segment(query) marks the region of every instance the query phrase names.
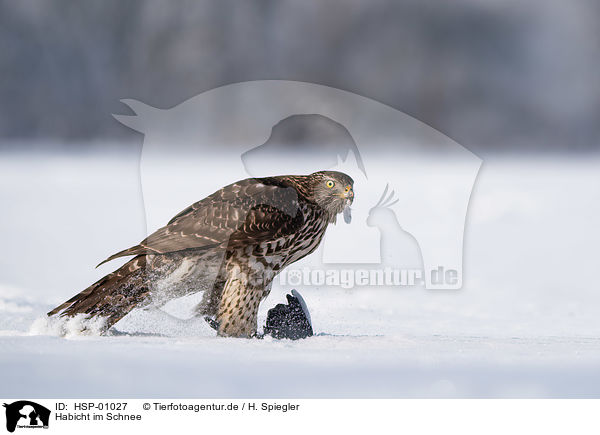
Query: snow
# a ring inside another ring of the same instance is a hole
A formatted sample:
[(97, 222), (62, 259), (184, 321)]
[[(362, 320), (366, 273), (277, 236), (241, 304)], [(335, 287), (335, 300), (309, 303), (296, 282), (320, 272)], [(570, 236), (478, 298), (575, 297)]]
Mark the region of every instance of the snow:
[[(0, 217), (3, 252), (0, 262), (0, 396), (9, 398), (112, 397), (308, 397), (600, 397), (600, 328), (598, 279), (600, 234), (600, 188), (597, 156), (539, 158), (532, 156), (486, 158), (476, 184), (465, 230), (464, 285), (461, 290), (427, 290), (419, 287), (346, 289), (298, 287), (310, 310), (316, 336), (301, 341), (219, 338), (203, 321), (189, 318), (199, 294), (168, 303), (164, 311), (135, 311), (118, 323), (116, 334), (98, 337), (92, 329), (80, 335), (81, 318), (67, 322), (44, 318), (44, 313), (121, 264), (118, 260), (94, 269), (95, 265), (110, 254), (140, 241), (146, 234), (144, 208), (140, 188), (138, 151), (125, 152), (5, 154), (0, 158), (0, 203), (5, 205)], [(283, 300), (291, 287), (276, 286), (261, 307), (258, 324), (264, 324), (267, 310)], [(377, 201), (381, 193), (361, 191)]]

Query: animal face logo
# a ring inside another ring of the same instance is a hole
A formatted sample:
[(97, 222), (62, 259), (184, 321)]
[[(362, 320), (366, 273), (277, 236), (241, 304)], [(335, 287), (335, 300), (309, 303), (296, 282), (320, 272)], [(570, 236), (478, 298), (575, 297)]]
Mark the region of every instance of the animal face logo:
[(16, 428), (48, 428), (49, 424), (50, 413), (51, 411), (43, 406), (31, 401), (18, 401), (10, 404), (4, 404), (6, 417), (6, 427), (9, 432), (14, 432)]
[[(150, 233), (168, 221), (172, 214), (223, 186), (242, 178), (289, 174), (306, 174), (322, 170), (342, 171), (353, 177), (355, 194), (350, 225), (341, 222), (329, 228), (317, 252), (298, 263), (298, 267), (326, 268), (332, 265), (390, 266), (397, 269), (415, 267), (423, 270), (423, 285), (427, 288), (461, 288), (462, 281), (463, 236), (471, 194), (482, 160), (440, 132), (401, 112), (373, 100), (334, 88), (302, 82), (268, 80), (232, 84), (203, 93), (167, 110), (157, 109), (133, 100), (123, 100), (136, 115), (114, 115), (117, 120), (145, 135), (141, 164), (141, 176), (148, 229)], [(432, 279), (441, 270), (452, 273), (452, 281)]]

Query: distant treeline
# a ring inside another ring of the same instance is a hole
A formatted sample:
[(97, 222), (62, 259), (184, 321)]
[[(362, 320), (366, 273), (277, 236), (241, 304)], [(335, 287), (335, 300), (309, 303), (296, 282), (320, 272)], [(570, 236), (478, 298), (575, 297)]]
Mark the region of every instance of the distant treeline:
[(204, 0), (200, 1), (160, 0), (0, 0), (0, 139), (40, 139), (79, 143), (82, 139), (123, 140), (136, 134), (116, 122), (110, 113), (129, 113), (118, 99), (133, 98), (157, 107), (169, 108), (199, 93), (224, 84), (256, 79), (282, 79), (312, 82), (340, 88), (373, 98), (414, 116), (474, 150), (511, 148), (584, 150), (600, 147), (600, 80), (600, 3), (594, 0), (557, 1), (477, 0), (332, 0), (262, 1)]

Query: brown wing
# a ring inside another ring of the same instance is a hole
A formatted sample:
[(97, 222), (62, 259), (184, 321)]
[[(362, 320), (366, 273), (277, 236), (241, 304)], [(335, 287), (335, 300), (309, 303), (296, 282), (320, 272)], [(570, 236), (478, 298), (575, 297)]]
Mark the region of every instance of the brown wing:
[(138, 245), (113, 255), (98, 265), (116, 258), (130, 255), (161, 254), (189, 249), (196, 249), (246, 245), (250, 243), (258, 243), (292, 233), (302, 225), (304, 218), (298, 206), (298, 192), (286, 182), (285, 177), (274, 177), (266, 179), (253, 178), (240, 181), (223, 188), (204, 199), (195, 203), (178, 214), (165, 226), (156, 231)]

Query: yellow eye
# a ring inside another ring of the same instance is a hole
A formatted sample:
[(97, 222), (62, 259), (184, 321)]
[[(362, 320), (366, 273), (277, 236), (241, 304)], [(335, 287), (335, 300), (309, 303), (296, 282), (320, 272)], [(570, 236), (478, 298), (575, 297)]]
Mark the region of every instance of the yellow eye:
[(326, 186), (329, 188), (333, 188), (335, 184), (335, 182), (330, 180), (326, 182)]

